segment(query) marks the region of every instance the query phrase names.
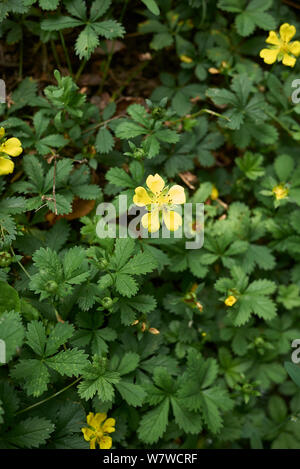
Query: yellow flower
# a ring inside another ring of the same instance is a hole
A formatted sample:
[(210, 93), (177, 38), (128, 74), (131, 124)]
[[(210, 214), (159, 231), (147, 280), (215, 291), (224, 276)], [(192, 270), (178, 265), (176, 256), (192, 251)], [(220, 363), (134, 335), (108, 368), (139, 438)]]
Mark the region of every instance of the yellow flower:
[(216, 200), (218, 198), (219, 194), (218, 189), (214, 186), (213, 186), (210, 197), (211, 197), (212, 200)]
[(286, 188), (282, 185), (276, 185), (272, 190), (272, 191), (275, 196), (277, 201), (278, 200), (285, 199), (287, 196), (288, 198), (288, 188)]
[(135, 194), (133, 198), (134, 204), (141, 207), (146, 205), (148, 212), (141, 218), (142, 226), (150, 232), (155, 232), (159, 230), (160, 226), (160, 212), (162, 212), (163, 219), (166, 226), (169, 231), (176, 231), (182, 224), (182, 217), (172, 209), (177, 204), (184, 204), (186, 200), (183, 186), (175, 185), (169, 189), (165, 185), (163, 179), (157, 174), (154, 175), (149, 175), (146, 181), (146, 183), (150, 191), (146, 191), (146, 189), (140, 186), (135, 189)]
[[(7, 155), (13, 157), (19, 156), (23, 152), (20, 140), (15, 138), (8, 139), (0, 145), (0, 154), (4, 154), (4, 156), (0, 156), (0, 176), (9, 174), (13, 172), (14, 168), (14, 164), (9, 157), (5, 156)], [(2, 126), (0, 129), (0, 140), (5, 136), (5, 130)]]
[(0, 176), (6, 175), (12, 173), (14, 169), (14, 164), (10, 159), (2, 157), (0, 157)]
[(262, 49), (260, 52), (260, 57), (264, 58), (264, 62), (268, 64), (272, 64), (276, 62), (276, 60), (280, 61), (287, 66), (294, 67), (296, 61), (296, 57), (300, 56), (300, 41), (296, 41), (290, 42), (296, 33), (296, 29), (295, 26), (285, 23), (281, 25), (279, 32), (279, 36), (275, 31), (270, 31), (266, 43), (271, 44), (271, 48)]
[(230, 307), (234, 305), (237, 301), (237, 298), (235, 296), (231, 295), (227, 297), (225, 301), (226, 306), (230, 306)]
[(188, 64), (193, 62), (193, 59), (191, 57), (184, 55), (180, 55), (180, 60), (183, 62)]
[(111, 418), (107, 419), (107, 415), (104, 413), (98, 413), (94, 414), (90, 412), (87, 417), (87, 423), (90, 427), (84, 427), (81, 429), (83, 433), (85, 440), (90, 442), (90, 449), (96, 449), (96, 444), (98, 444), (101, 449), (110, 449), (112, 446), (112, 438), (106, 434), (115, 432), (115, 419)]
[(22, 152), (23, 151), (20, 140), (16, 138), (10, 138), (0, 145), (0, 152), (6, 154), (10, 156), (15, 157), (19, 156)]

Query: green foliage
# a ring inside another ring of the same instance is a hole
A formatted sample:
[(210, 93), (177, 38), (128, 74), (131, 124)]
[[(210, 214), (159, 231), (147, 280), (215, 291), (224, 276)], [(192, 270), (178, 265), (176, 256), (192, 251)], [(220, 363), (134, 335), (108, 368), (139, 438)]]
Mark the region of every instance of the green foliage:
[(85, 26), (77, 38), (75, 46), (76, 54), (81, 58), (89, 59), (92, 53), (99, 44), (99, 35), (107, 39), (112, 39), (123, 36), (125, 31), (121, 24), (114, 20), (110, 19), (99, 21), (99, 19), (107, 12), (112, 0), (96, 0), (92, 3), (89, 17), (87, 14), (87, 6), (84, 0), (71, 0), (65, 2), (65, 7), (70, 16), (64, 15), (58, 15), (42, 21), (41, 28), (46, 31), (52, 31), (63, 30), (67, 28), (75, 28), (81, 26)]
[[(134, 0), (4, 0), (0, 2), (1, 58), (10, 65), (3, 75), (7, 88), (7, 102), (0, 104), (0, 448), (80, 449), (90, 447), (81, 434), (89, 412), (106, 414), (116, 420), (116, 432), (112, 433), (113, 449), (186, 449), (205, 448), (298, 449), (300, 445), (300, 366), (292, 361), (293, 341), (299, 338), (300, 286), (300, 165), (298, 159), (300, 105), (293, 102), (294, 81), (300, 73), (299, 56), (293, 69), (277, 61), (271, 68), (259, 55), (270, 30), (278, 31), (284, 22), (295, 26), (299, 40), (300, 17), (291, 2), (248, 0)], [(185, 237), (122, 237), (125, 211), (131, 206), (136, 187), (147, 188), (147, 176), (159, 174), (166, 183), (166, 191), (176, 184), (184, 187), (187, 204), (204, 203), (204, 242), (201, 249), (186, 249), (186, 242), (203, 228), (184, 213)], [(109, 202), (116, 215), (116, 238), (98, 237), (98, 227), (108, 219), (96, 209), (100, 202)], [(9, 138), (19, 138), (24, 152), (13, 160), (14, 172), (2, 175), (3, 157), (10, 157), (2, 145)], [(127, 196), (127, 206), (122, 206), (122, 197)]]

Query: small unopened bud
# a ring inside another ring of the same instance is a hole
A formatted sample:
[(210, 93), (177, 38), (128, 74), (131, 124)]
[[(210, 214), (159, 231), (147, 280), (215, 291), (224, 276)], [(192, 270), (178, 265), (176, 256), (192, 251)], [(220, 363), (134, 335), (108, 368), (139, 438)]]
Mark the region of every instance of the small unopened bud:
[(104, 297), (101, 301), (103, 307), (107, 308), (107, 309), (111, 308), (113, 304), (113, 300), (109, 297)]
[(201, 303), (198, 301), (196, 302), (196, 306), (201, 313), (203, 311), (203, 307)]
[(12, 258), (11, 254), (5, 251), (1, 251), (3, 252), (0, 252), (0, 267), (7, 267), (11, 264), (12, 260)]
[(139, 320), (135, 320), (132, 324), (131, 322), (131, 326), (134, 326), (138, 324), (139, 322)]
[(208, 69), (209, 73), (212, 74), (219, 74), (220, 72), (220, 70), (214, 67), (212, 67)]
[(104, 270), (106, 269), (108, 265), (108, 261), (104, 258), (100, 258), (102, 259), (99, 259), (98, 264), (100, 270)]
[(156, 335), (160, 334), (160, 331), (158, 329), (151, 327), (150, 329), (149, 327), (149, 332), (154, 335)]
[(146, 324), (144, 321), (141, 326), (141, 330), (143, 333), (146, 329)]
[(45, 290), (49, 293), (54, 293), (56, 292), (58, 288), (58, 284), (55, 281), (51, 280), (49, 281), (45, 284)]

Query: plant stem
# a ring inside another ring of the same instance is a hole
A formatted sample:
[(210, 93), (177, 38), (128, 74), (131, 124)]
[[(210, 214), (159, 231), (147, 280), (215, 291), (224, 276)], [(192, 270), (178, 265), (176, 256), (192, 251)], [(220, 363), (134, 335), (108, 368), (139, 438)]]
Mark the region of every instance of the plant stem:
[[(102, 82), (99, 88), (98, 93), (100, 95), (102, 94), (103, 88), (105, 84), (107, 76), (112, 58), (114, 49), (115, 39), (114, 39), (112, 43), (111, 51), (110, 52), (107, 59), (105, 66)], [(120, 16), (119, 21), (122, 22), (124, 16), (129, 0), (125, 0), (122, 11)]]
[(72, 67), (70, 59), (66, 46), (65, 42), (64, 37), (61, 31), (59, 31), (61, 41), (65, 56), (68, 68), (70, 75), (73, 75)]
[(10, 246), (10, 249), (14, 257), (15, 257), (18, 264), (24, 272), (29, 279), (31, 280), (31, 276), (30, 275), (22, 264), (17, 258), (12, 246)]
[(79, 68), (75, 76), (75, 82), (77, 82), (87, 62), (87, 61), (86, 57), (81, 63)]
[(55, 44), (53, 39), (51, 39), (50, 44), (51, 42), (51, 47), (56, 64), (59, 69), (61, 68), (61, 64), (56, 50)]
[(188, 119), (192, 119), (197, 117), (203, 113), (207, 113), (214, 116), (225, 119), (225, 120), (230, 121), (230, 120), (228, 117), (214, 111), (207, 109), (202, 109), (192, 114), (188, 115), (170, 122), (173, 124), (177, 124), (175, 123), (181, 122)]
[(54, 394), (45, 399), (34, 404), (16, 413), (15, 415), (19, 415), (32, 409), (46, 402), (55, 397), (56, 397), (74, 385), (82, 379), (81, 375), (79, 378), (78, 378), (70, 384)]
[(23, 39), (23, 35), (20, 41), (20, 51), (19, 68), (19, 78), (22, 79), (23, 75), (23, 54), (24, 50)]
[(269, 112), (265, 110), (265, 113), (272, 119), (280, 125), (293, 139), (293, 134), (287, 126), (280, 121), (276, 116)]
[(83, 134), (88, 132), (93, 131), (96, 129), (106, 125), (108, 123), (112, 121), (120, 118), (121, 117), (125, 116), (125, 113), (115, 116), (107, 120), (93, 126), (93, 127), (86, 129), (82, 131)]

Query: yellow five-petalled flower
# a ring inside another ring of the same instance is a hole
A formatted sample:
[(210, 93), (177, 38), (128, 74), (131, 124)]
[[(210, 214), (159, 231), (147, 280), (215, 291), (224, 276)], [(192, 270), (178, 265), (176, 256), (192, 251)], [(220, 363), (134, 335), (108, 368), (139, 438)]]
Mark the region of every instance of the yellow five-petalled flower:
[(101, 449), (110, 449), (112, 446), (112, 438), (107, 434), (111, 433), (115, 431), (115, 419), (111, 418), (107, 419), (107, 415), (104, 413), (95, 413), (90, 412), (87, 417), (87, 423), (90, 427), (83, 427), (82, 430), (84, 437), (84, 439), (90, 443), (90, 449), (96, 449), (97, 443)]
[(237, 302), (237, 298), (235, 296), (231, 295), (227, 297), (224, 302), (226, 306), (232, 307), (230, 306), (232, 306)]
[(266, 42), (271, 45), (271, 47), (260, 50), (260, 55), (264, 60), (264, 62), (268, 64), (272, 64), (276, 62), (276, 60), (280, 61), (287, 66), (294, 67), (296, 62), (296, 58), (300, 55), (300, 41), (296, 41), (290, 42), (296, 33), (296, 29), (295, 26), (285, 23), (281, 25), (279, 32), (279, 36), (275, 31), (270, 31)]
[[(8, 157), (16, 157), (21, 154), (23, 150), (19, 139), (13, 137), (8, 139), (4, 141), (0, 144), (0, 176), (9, 174), (13, 172), (14, 168), (14, 162)], [(2, 126), (0, 129), (0, 140), (4, 140), (3, 139), (5, 135), (5, 130)]]
[(163, 221), (169, 231), (176, 231), (182, 224), (182, 218), (180, 214), (173, 210), (176, 205), (185, 203), (186, 200), (183, 186), (175, 185), (170, 188), (166, 187), (163, 179), (157, 174), (153, 175), (149, 175), (146, 181), (149, 191), (140, 186), (135, 189), (135, 194), (133, 198), (134, 204), (141, 207), (143, 206), (147, 207), (148, 213), (144, 214), (141, 220), (142, 226), (150, 232), (157, 232), (160, 227), (160, 214), (162, 214)]
[(276, 199), (276, 200), (280, 200), (284, 199), (288, 197), (288, 192), (289, 194), (288, 188), (287, 188), (281, 184), (275, 186), (272, 190), (273, 193)]

